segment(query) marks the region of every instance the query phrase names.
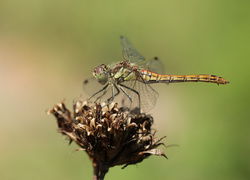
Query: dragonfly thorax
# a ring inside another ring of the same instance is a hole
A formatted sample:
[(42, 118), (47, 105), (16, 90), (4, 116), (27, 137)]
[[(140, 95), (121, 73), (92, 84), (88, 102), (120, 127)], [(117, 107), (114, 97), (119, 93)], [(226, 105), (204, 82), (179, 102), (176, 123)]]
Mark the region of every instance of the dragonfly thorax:
[(116, 82), (120, 83), (126, 81), (128, 81), (136, 79), (137, 70), (136, 66), (131, 63), (128, 62), (128, 61), (124, 61), (120, 63), (116, 65), (117, 66), (113, 68), (111, 72), (112, 76)]

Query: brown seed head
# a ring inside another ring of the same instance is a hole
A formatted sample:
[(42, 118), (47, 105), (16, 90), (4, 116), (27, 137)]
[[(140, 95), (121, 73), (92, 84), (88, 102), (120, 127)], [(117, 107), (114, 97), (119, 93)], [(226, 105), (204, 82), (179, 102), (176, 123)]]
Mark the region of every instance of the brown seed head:
[(63, 102), (60, 103), (50, 110), (49, 113), (53, 113), (57, 120), (59, 132), (69, 137), (71, 141), (75, 141), (79, 145), (86, 151), (94, 165), (107, 170), (111, 167), (118, 165), (125, 165), (124, 167), (130, 164), (134, 164), (140, 162), (151, 154), (167, 157), (161, 149), (155, 149), (163, 143), (159, 143), (163, 137), (159, 139), (154, 138), (154, 134), (151, 133), (151, 127), (153, 123), (153, 117), (145, 114), (138, 114), (134, 113), (128, 109), (123, 108), (119, 108), (117, 103), (112, 103), (108, 106), (104, 106), (103, 109), (101, 104), (98, 104), (84, 101), (81, 99), (73, 103), (73, 113), (70, 113)]

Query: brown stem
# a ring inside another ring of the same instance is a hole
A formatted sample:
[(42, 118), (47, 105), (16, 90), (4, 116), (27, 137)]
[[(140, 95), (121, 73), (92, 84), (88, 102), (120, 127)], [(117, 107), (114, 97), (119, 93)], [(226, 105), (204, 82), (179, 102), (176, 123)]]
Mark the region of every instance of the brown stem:
[(103, 165), (101, 165), (97, 164), (99, 163), (93, 162), (94, 174), (93, 180), (104, 180), (104, 178), (109, 169), (107, 166)]
[(104, 165), (103, 165), (101, 166), (100, 166), (99, 170), (100, 176), (99, 177), (100, 179), (98, 180), (104, 180), (104, 178), (109, 169), (110, 168)]
[(99, 180), (99, 166), (94, 162), (93, 161), (94, 175), (93, 180)]

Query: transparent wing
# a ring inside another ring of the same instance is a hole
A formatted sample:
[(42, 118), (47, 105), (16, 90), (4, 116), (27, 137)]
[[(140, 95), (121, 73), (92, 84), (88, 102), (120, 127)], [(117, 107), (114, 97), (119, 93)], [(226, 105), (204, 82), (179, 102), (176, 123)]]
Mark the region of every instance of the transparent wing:
[(145, 60), (145, 59), (135, 48), (129, 41), (126, 37), (122, 36), (121, 37), (121, 43), (123, 47), (123, 55), (124, 59), (132, 63), (137, 63)]
[(164, 74), (164, 67), (162, 62), (156, 57), (145, 61), (145, 59), (135, 48), (129, 41), (126, 37), (122, 36), (121, 37), (121, 43), (123, 47), (123, 55), (125, 60), (127, 60), (132, 63), (135, 63), (141, 67), (143, 68), (141, 69), (146, 69), (153, 72), (161, 74)]
[(144, 61), (140, 63), (137, 64), (142, 68), (140, 69), (145, 69), (153, 72), (161, 74), (165, 74), (164, 71), (164, 66), (162, 62), (156, 57), (151, 59), (150, 59), (146, 61)]
[(84, 80), (83, 83), (83, 89), (88, 95), (92, 95), (98, 90), (102, 89), (104, 86), (99, 83), (96, 79), (97, 78), (91, 77), (89, 78)]
[[(110, 87), (112, 86), (108, 86), (109, 84), (107, 83), (103, 85), (99, 83), (96, 79), (97, 78), (92, 77), (92, 78), (85, 79), (83, 82), (83, 89), (89, 96), (90, 94), (90, 100), (95, 101), (99, 99), (103, 101), (105, 101), (112, 97), (112, 93), (115, 94), (118, 92), (117, 89), (113, 88)], [(113, 89), (113, 93), (112, 91)]]
[[(125, 86), (121, 86), (123, 87), (127, 94), (124, 93), (123, 98), (124, 104), (131, 108), (131, 110), (134, 108), (139, 107), (141, 108), (141, 112), (145, 113), (152, 109), (155, 106), (157, 98), (158, 98), (158, 93), (148, 84), (143, 83), (137, 80), (135, 80), (131, 81), (124, 82), (121, 84)], [(132, 105), (129, 98), (129, 97), (131, 98), (132, 100)], [(129, 95), (130, 96), (128, 97), (127, 95)], [(138, 95), (139, 93), (139, 97)]]
[[(123, 106), (125, 106), (132, 109), (131, 110), (135, 108), (141, 108), (141, 112), (145, 113), (152, 109), (155, 106), (158, 95), (158, 93), (148, 84), (143, 83), (137, 80), (128, 81), (116, 86), (119, 88), (118, 90), (115, 88), (111, 88), (111, 86), (108, 86), (108, 83), (104, 85), (100, 84), (94, 77), (84, 80), (83, 84), (83, 88), (86, 93), (90, 95), (90, 100), (94, 101), (98, 100), (105, 101), (112, 97), (112, 94), (116, 95), (120, 94), (120, 96), (115, 96), (115, 102), (117, 102)], [(112, 90), (113, 89), (113, 93)]]

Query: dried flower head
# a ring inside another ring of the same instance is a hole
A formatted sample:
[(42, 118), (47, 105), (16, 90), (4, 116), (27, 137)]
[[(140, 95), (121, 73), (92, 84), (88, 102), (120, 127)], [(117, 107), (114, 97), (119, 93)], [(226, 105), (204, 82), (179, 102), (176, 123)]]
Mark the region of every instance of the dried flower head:
[(50, 110), (49, 113), (53, 113), (57, 119), (59, 132), (69, 137), (70, 141), (75, 141), (81, 148), (87, 152), (93, 164), (94, 170), (94, 179), (103, 179), (109, 168), (118, 165), (124, 165), (124, 167), (131, 164), (135, 164), (140, 162), (150, 155), (155, 155), (167, 157), (161, 149), (155, 149), (163, 143), (159, 143), (164, 137), (157, 139), (154, 136), (151, 132), (151, 127), (153, 123), (153, 117), (145, 114), (138, 114), (136, 109), (131, 111), (127, 108), (119, 108), (117, 103), (112, 103), (108, 106), (103, 107), (99, 104), (84, 101), (81, 99), (73, 103), (73, 114), (68, 110), (63, 102), (60, 103)]

